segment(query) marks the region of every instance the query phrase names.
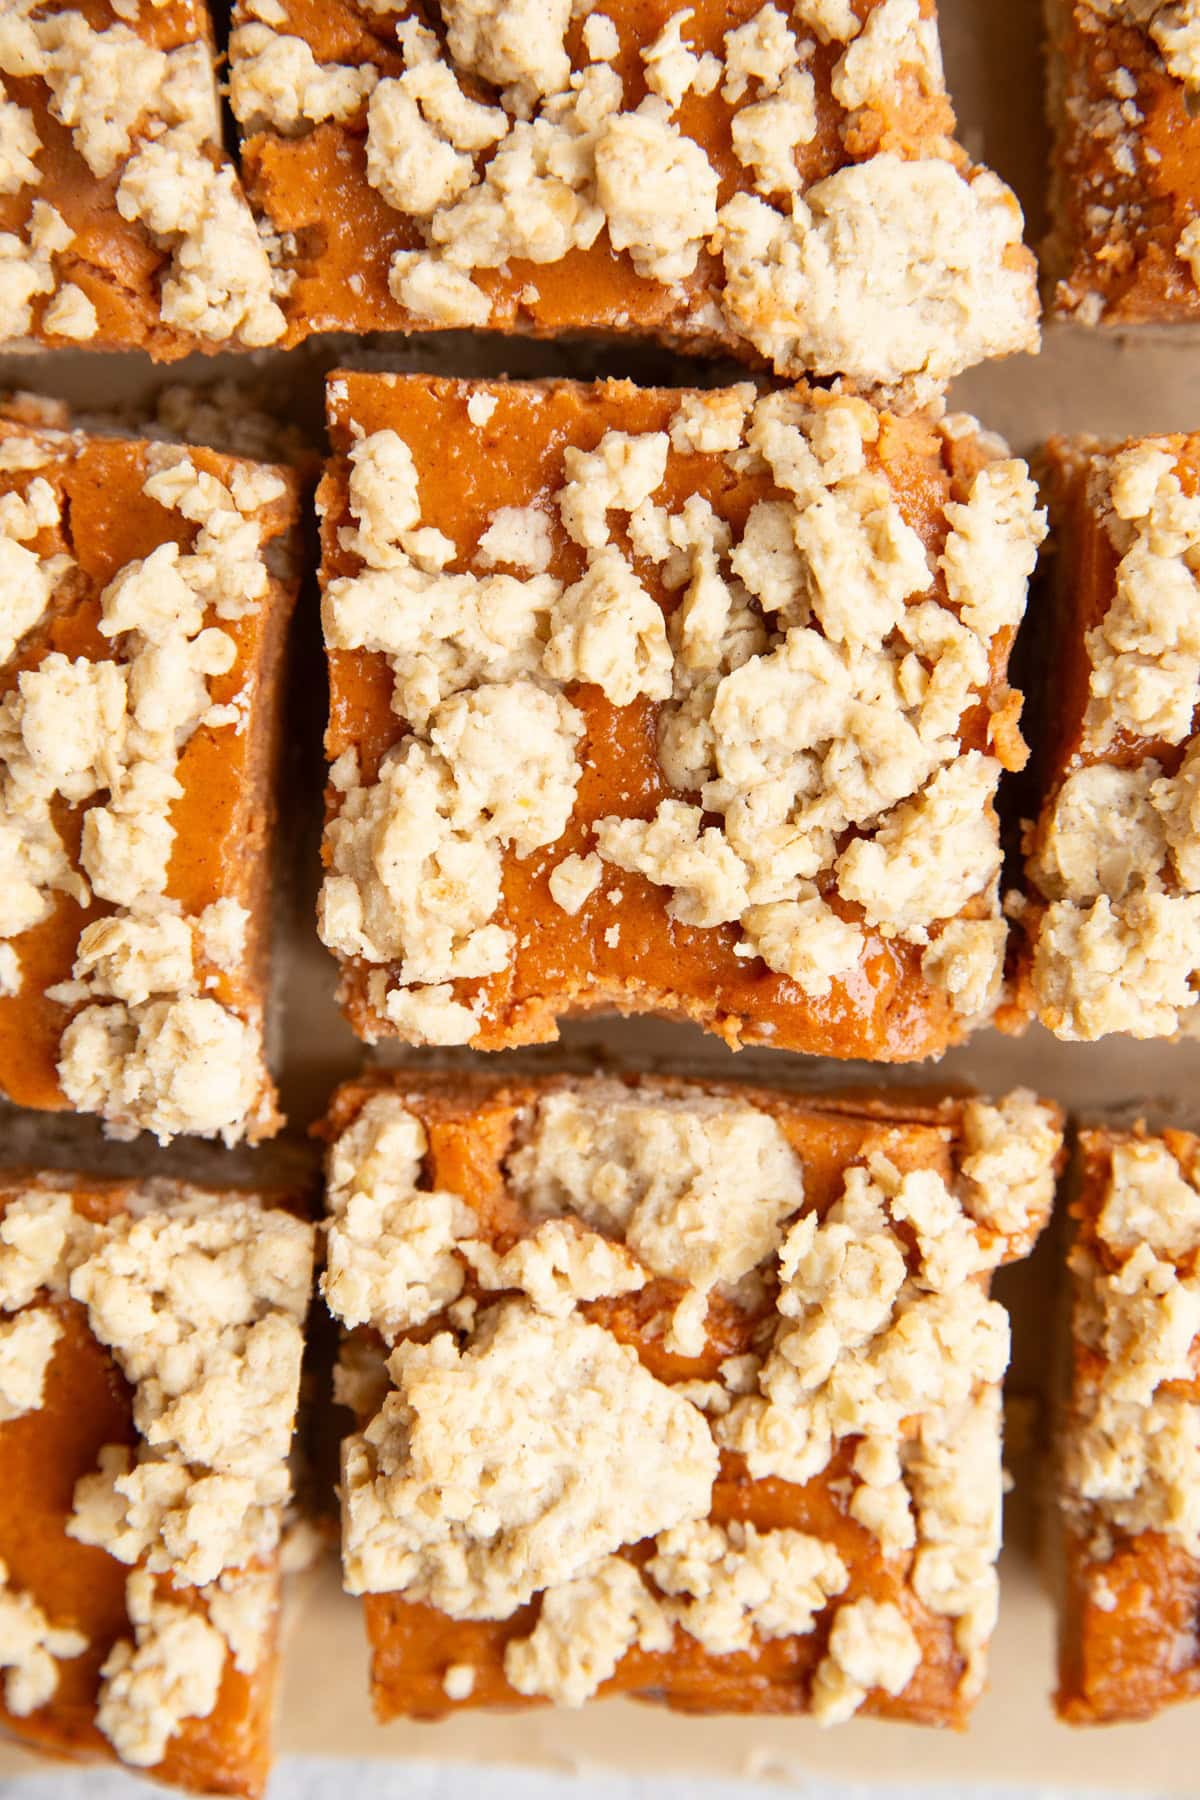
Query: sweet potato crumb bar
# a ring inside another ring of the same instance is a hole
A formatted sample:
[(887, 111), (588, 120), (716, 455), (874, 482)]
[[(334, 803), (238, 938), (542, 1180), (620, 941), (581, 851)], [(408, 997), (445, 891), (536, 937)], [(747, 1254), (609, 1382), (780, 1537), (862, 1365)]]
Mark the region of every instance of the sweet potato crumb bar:
[(5, 1177), (0, 1196), (0, 1728), (30, 1746), (59, 1756), (108, 1757), (195, 1792), (259, 1797), (266, 1785), (277, 1658), (280, 1544), (313, 1259), (313, 1227), (264, 1197), (154, 1183), (106, 1183), (83, 1176)]
[(1045, 252), (1053, 279), (1053, 309), (1091, 326), (1200, 320), (1200, 127), (1200, 9), (1193, 0), (1050, 0), (1047, 10), (1051, 37), (1050, 113), (1056, 139), (1052, 193), (1053, 233)]
[(1145, 1038), (1190, 1032), (1197, 1016), (1196, 980), (1200, 970), (1200, 815), (1194, 799), (1200, 772), (1193, 719), (1200, 687), (1200, 437), (1172, 436), (1109, 446), (1090, 440), (1052, 440), (1044, 456), (1057, 544), (1051, 688), (1044, 744), (1041, 811), (1026, 841), (1028, 896), (1021, 910), (1026, 939), (1024, 995), (1043, 1023), (1065, 1040), (1092, 1039), (1115, 1031)]
[(6, 0), (0, 12), (0, 338), (60, 347), (141, 348), (163, 361), (192, 351), (265, 346), (283, 338), (286, 323), (276, 297), (281, 285), (222, 140), (211, 20), (199, 0), (91, 0), (79, 5), (46, 4), (46, 0)]
[(231, 100), (242, 130), (250, 196), (293, 281), (284, 302), (292, 341), (314, 330), (486, 328), (547, 334), (572, 330), (656, 334), (691, 348), (720, 349), (770, 363), (784, 375), (846, 373), (865, 385), (928, 395), (979, 359), (1037, 346), (1033, 261), (1021, 244), (1022, 219), (1013, 194), (955, 144), (932, 0), (807, 0), (788, 8), (746, 0), (698, 0), (691, 8), (629, 0), (573, 11), (568, 0), (443, 0), (436, 8), (369, 0), (238, 0), (231, 46)]
[(296, 586), (291, 540), (300, 501), (294, 473), (198, 448), (88, 435), (37, 422), (21, 404), (0, 416), (0, 1090), (22, 1105), (95, 1112), (113, 1132), (261, 1138), (280, 1124), (263, 1050), (269, 923), (268, 862), (284, 633)]
[(692, 1017), (727, 1040), (899, 1061), (937, 1053), (997, 1010), (1007, 934), (998, 909), (999, 837), (993, 799), (1002, 769), (1021, 767), (1020, 703), (1004, 674), (1044, 525), (1026, 468), (967, 419), (899, 418), (853, 397), (806, 389), (639, 390), (621, 383), (529, 385), (341, 374), (328, 387), (334, 457), (322, 482), (324, 625), (331, 669), (330, 786), (319, 931), (343, 963), (342, 999), (359, 1034), (490, 1049), (555, 1037), (558, 1016), (600, 1007)]
[(1171, 1130), (1158, 1137), (1096, 1130), (1081, 1134), (1082, 1186), (1071, 1210), (1079, 1226), (1070, 1259), (1074, 1290), (1072, 1386), (1063, 1433), (1061, 1497), (1065, 1538), (1066, 1598), (1060, 1654), (1058, 1708), (1074, 1724), (1145, 1718), (1171, 1702), (1200, 1694), (1200, 1659), (1195, 1628), (1200, 1594), (1200, 1143), (1191, 1135)]
[(911, 1108), (661, 1080), (453, 1081), (394, 1074), (347, 1085), (329, 1115), (327, 1302), (346, 1330), (336, 1392), (359, 1422), (342, 1447), (343, 1558), (347, 1588), (364, 1596), (379, 1717), (547, 1699), (574, 1707), (596, 1693), (639, 1693), (687, 1710), (810, 1711), (829, 1724), (860, 1710), (929, 1723), (962, 1723), (981, 1687), (995, 1613), (1000, 1517), (1000, 1381), (1008, 1359), (1007, 1316), (986, 1294), (991, 1270), (1029, 1250), (1050, 1209), (1062, 1132), (1056, 1111), (1027, 1094)]

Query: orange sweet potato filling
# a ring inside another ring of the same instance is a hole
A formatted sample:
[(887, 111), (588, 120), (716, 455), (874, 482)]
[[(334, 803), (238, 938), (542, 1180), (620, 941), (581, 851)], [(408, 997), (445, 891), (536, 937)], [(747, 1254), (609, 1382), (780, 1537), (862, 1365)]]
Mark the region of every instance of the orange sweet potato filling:
[[(1054, 47), (1072, 104), (1058, 107), (1054, 198), (1057, 217), (1051, 259), (1062, 278), (1057, 305), (1071, 312), (1092, 294), (1102, 297), (1105, 323), (1126, 324), (1163, 322), (1200, 316), (1200, 288), (1175, 253), (1179, 237), (1191, 217), (1200, 182), (1200, 120), (1191, 109), (1184, 84), (1169, 74), (1146, 28), (1102, 18), (1082, 0), (1056, 0), (1049, 9)], [(1109, 137), (1089, 126), (1088, 109), (1095, 108), (1110, 123), (1115, 105), (1112, 79), (1118, 68), (1129, 71), (1137, 85), (1135, 104), (1143, 120), (1125, 128), (1135, 139), (1133, 170), (1127, 173), (1114, 170)]]

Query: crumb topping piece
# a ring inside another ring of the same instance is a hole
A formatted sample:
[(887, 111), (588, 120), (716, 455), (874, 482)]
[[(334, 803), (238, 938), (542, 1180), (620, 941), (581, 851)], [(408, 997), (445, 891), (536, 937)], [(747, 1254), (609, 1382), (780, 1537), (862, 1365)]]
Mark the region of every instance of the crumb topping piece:
[(134, 1422), (141, 1439), (135, 1455), (116, 1445), (102, 1451), (100, 1471), (78, 1482), (69, 1533), (180, 1584), (204, 1586), (223, 1572), (271, 1555), (279, 1541), (282, 1507), (290, 1488), (287, 1462), (296, 1407), (313, 1253), (311, 1228), (288, 1214), (225, 1197), (216, 1205), (200, 1202), (136, 1218), (122, 1217), (98, 1232), (98, 1242), (70, 1274), (70, 1296), (87, 1306), (91, 1332), (110, 1349), (134, 1392)]
[(903, 1613), (895, 1604), (864, 1598), (836, 1609), (827, 1652), (820, 1665), (814, 1682), (813, 1713), (821, 1726), (842, 1722), (856, 1713), (872, 1687), (893, 1695), (902, 1693), (920, 1663), (920, 1645)]
[[(718, 1455), (701, 1413), (644, 1370), (634, 1350), (576, 1315), (549, 1317), (524, 1300), (508, 1300), (487, 1311), (464, 1352), (447, 1332), (425, 1343), (401, 1342), (387, 1363), (395, 1387), (364, 1432), (348, 1439), (343, 1450), (344, 1567), (350, 1592), (404, 1592), (454, 1617), (506, 1618), (539, 1591), (562, 1585), (620, 1546), (708, 1512)], [(451, 1508), (441, 1498), (450, 1492), (458, 1497)]]
[(61, 1325), (54, 1312), (44, 1308), (30, 1308), (0, 1323), (0, 1424), (40, 1409), (43, 1403), (46, 1371), (61, 1333)]
[(226, 1656), (225, 1640), (201, 1613), (160, 1596), (149, 1573), (139, 1568), (126, 1583), (126, 1607), (136, 1638), (119, 1640), (103, 1665), (95, 1721), (123, 1761), (133, 1767), (152, 1768), (162, 1761), (168, 1743), (184, 1720), (208, 1718), (216, 1703)]
[(71, 1628), (53, 1625), (28, 1594), (12, 1586), (7, 1566), (0, 1562), (0, 1669), (3, 1673), (4, 1704), (10, 1713), (24, 1719), (52, 1700), (58, 1686), (58, 1660), (77, 1658), (89, 1647), (86, 1637)]
[(647, 1270), (686, 1287), (665, 1338), (666, 1347), (682, 1355), (698, 1355), (704, 1346), (708, 1296), (716, 1285), (734, 1283), (766, 1259), (781, 1241), (782, 1221), (800, 1208), (804, 1195), (802, 1168), (775, 1121), (756, 1108), (700, 1098), (649, 1101), (613, 1083), (600, 1093), (563, 1090), (539, 1101), (527, 1145), (513, 1156), (508, 1169), (513, 1190), (535, 1217), (567, 1213), (607, 1232), (618, 1234)]
[[(331, 949), (381, 967), (371, 989), (381, 1012), (418, 1042), (468, 1042), (479, 1020), (480, 994), (436, 989), (501, 973), (514, 951), (502, 906), (503, 861), (555, 843), (574, 808), (583, 726), (574, 691), (594, 685), (614, 707), (656, 702), (659, 764), (673, 790), (650, 817), (602, 816), (590, 844), (558, 861), (549, 891), (565, 912), (582, 910), (607, 864), (668, 890), (668, 915), (692, 927), (738, 926), (737, 954), (759, 958), (817, 1000), (863, 965), (871, 932), (921, 948), (925, 975), (964, 1020), (985, 1017), (998, 999), (1007, 933), (998, 906), (999, 840), (993, 799), (1000, 773), (1024, 756), (1018, 733), (997, 727), (987, 750), (963, 748), (964, 721), (992, 682), (992, 657), (1017, 627), (1046, 522), (1024, 464), (1000, 456), (974, 473), (963, 499), (946, 502), (940, 553), (932, 556), (878, 458), (882, 416), (860, 399), (740, 389), (683, 396), (668, 432), (606, 431), (594, 449), (567, 446), (553, 507), (501, 508), (482, 536), (476, 559), (421, 520), (420, 483), (411, 449), (393, 429), (360, 438), (351, 450), (343, 549), (363, 559), (360, 572), (328, 579), (322, 608), (328, 647), (384, 655), (394, 675), (392, 707), (407, 729), (366, 783), (351, 750), (337, 764), (318, 927)], [(731, 475), (768, 474), (778, 494), (753, 504), (739, 538), (700, 493), (672, 512), (660, 499), (672, 455), (718, 457)], [(550, 573), (555, 525), (586, 555), (586, 573), (569, 585)]]

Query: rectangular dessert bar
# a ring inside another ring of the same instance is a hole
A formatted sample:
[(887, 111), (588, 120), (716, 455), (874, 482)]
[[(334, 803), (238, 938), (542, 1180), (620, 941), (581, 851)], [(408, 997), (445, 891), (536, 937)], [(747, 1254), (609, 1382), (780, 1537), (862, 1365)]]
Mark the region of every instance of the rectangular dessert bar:
[(266, 1196), (158, 1183), (117, 1183), (88, 1176), (5, 1176), (0, 1183), (0, 1731), (52, 1756), (117, 1759), (165, 1782), (206, 1794), (260, 1796), (266, 1785), (277, 1661), (280, 1547), (313, 1259), (313, 1227)]
[(594, 1694), (630, 1693), (692, 1711), (807, 1712), (830, 1724), (861, 1711), (930, 1724), (963, 1724), (981, 1687), (996, 1608), (1001, 1486), (1000, 1382), (1008, 1361), (1008, 1316), (986, 1295), (991, 1270), (1029, 1251), (1052, 1205), (1062, 1127), (1056, 1110), (1027, 1093), (929, 1104), (795, 1096), (754, 1088), (653, 1079), (460, 1080), (393, 1073), (343, 1086), (329, 1112), (327, 1304), (346, 1330), (335, 1391), (358, 1417), (342, 1454), (343, 1560), (347, 1589), (364, 1596), (377, 1715), (435, 1716), (459, 1705), (511, 1706), (540, 1697), (575, 1707)]
[(1160, 1137), (1096, 1130), (1081, 1133), (1079, 1190), (1071, 1208), (1078, 1230), (1069, 1258), (1074, 1290), (1072, 1381), (1063, 1433), (1061, 1495), (1065, 1583), (1057, 1702), (1060, 1715), (1074, 1724), (1144, 1719), (1170, 1703), (1200, 1694), (1200, 1377), (1200, 1139), (1171, 1130)]
[(261, 1138), (280, 1124), (263, 1048), (269, 926), (269, 854), (285, 631), (298, 580), (291, 563), (300, 487), (292, 471), (193, 448), (53, 429), (17, 407), (0, 412), (0, 1091), (21, 1105), (97, 1113), (113, 1131)]
[(866, 385), (934, 392), (972, 362), (1037, 346), (1035, 273), (1014, 195), (955, 144), (932, 0), (799, 0), (788, 8), (751, 0), (613, 0), (601, 10), (560, 0), (442, 0), (435, 6), (373, 0), (237, 0), (231, 46), (231, 103), (241, 124), (247, 191), (293, 282), (283, 300), (290, 342), (312, 331), (466, 327), (546, 334), (574, 331), (653, 334), (693, 349), (730, 351), (790, 374), (847, 374)]
[(1056, 545), (1053, 615), (1044, 644), (1050, 691), (1040, 755), (1040, 815), (1027, 833), (1027, 886), (1022, 988), (1025, 1004), (1062, 1039), (1093, 1039), (1115, 1031), (1146, 1038), (1191, 1031), (1197, 1018), (1196, 980), (1200, 970), (1200, 815), (1194, 800), (1200, 771), (1194, 727), (1200, 681), (1200, 437), (1171, 436), (1111, 446), (1089, 439), (1051, 441), (1043, 457)]
[(232, 162), (224, 152), (211, 20), (200, 0), (91, 0), (72, 6), (37, 0), (6, 0), (0, 11), (0, 340), (25, 340), (45, 345), (143, 349), (163, 361), (191, 351), (263, 346), (282, 338), (286, 321), (275, 299), (278, 281)]
[(1200, 321), (1200, 38), (1194, 4), (1154, 4), (1152, 0), (1049, 0), (1051, 124), (1055, 134), (1051, 205), (1053, 230), (1046, 248), (1054, 311), (1090, 325)]
[(1007, 935), (998, 907), (999, 832), (992, 800), (1002, 768), (1021, 767), (1020, 704), (1004, 675), (1044, 524), (1026, 468), (964, 418), (901, 418), (824, 390), (639, 390), (626, 383), (486, 384), (348, 373), (331, 378), (328, 415), (335, 454), (322, 483), (324, 623), (331, 683), (329, 812), (319, 930), (343, 962), (342, 1000), (359, 1035), (493, 1048), (554, 1038), (559, 1016), (603, 1007), (688, 1017), (727, 1038), (844, 1057), (903, 1060), (935, 1055), (996, 1009)]

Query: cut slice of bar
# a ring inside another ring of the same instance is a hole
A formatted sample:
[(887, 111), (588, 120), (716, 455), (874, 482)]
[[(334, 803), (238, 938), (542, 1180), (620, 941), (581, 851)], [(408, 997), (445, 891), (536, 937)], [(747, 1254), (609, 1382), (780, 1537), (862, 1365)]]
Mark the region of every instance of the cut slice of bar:
[(46, 4), (44, 0), (6, 0), (0, 12), (0, 340), (29, 340), (46, 345), (144, 349), (161, 361), (192, 351), (264, 346), (282, 338), (286, 322), (275, 298), (278, 282), (234, 167), (223, 149), (209, 9), (197, 0), (129, 4), (129, 0), (91, 0), (79, 5)]
[(1092, 326), (1200, 320), (1200, 116), (1200, 34), (1193, 0), (1181, 5), (1149, 0), (1049, 0), (1051, 123), (1056, 137), (1051, 198), (1054, 231), (1046, 247), (1055, 310)]
[(1062, 1132), (1056, 1109), (1018, 1092), (999, 1102), (803, 1098), (763, 1089), (658, 1079), (463, 1079), (393, 1073), (343, 1086), (322, 1129), (329, 1139), (327, 1303), (346, 1329), (336, 1391), (358, 1418), (343, 1446), (343, 1560), (347, 1588), (365, 1597), (375, 1708), (381, 1718), (543, 1698), (576, 1706), (595, 1693), (628, 1692), (691, 1711), (812, 1712), (827, 1723), (864, 1711), (928, 1723), (963, 1724), (982, 1685), (997, 1599), (995, 1561), (1000, 1539), (1000, 1382), (1008, 1360), (1008, 1317), (986, 1294), (990, 1270), (1029, 1251), (1051, 1207)]
[(601, 12), (559, 0), (442, 0), (438, 6), (238, 0), (231, 44), (231, 102), (243, 127), (247, 186), (260, 220), (281, 245), (292, 285), (284, 301), (291, 342), (312, 331), (467, 327), (550, 334), (571, 331), (653, 334), (692, 349), (732, 351), (787, 373), (849, 374), (864, 384), (932, 392), (979, 359), (1037, 347), (1035, 274), (1014, 195), (955, 144), (932, 0), (805, 0), (789, 9), (755, 0), (701, 0), (683, 9), (661, 0), (614, 0)]
[(1046, 649), (1051, 688), (1041, 760), (1041, 813), (1027, 836), (1024, 1001), (1062, 1039), (1092, 1039), (1114, 1031), (1146, 1038), (1191, 1031), (1197, 1018), (1197, 978), (1200, 974), (1200, 813), (1195, 800), (1200, 771), (1193, 720), (1200, 691), (1200, 437), (1173, 436), (1108, 446), (1089, 439), (1052, 441), (1045, 452), (1047, 483), (1057, 542), (1057, 594)]
[(196, 1792), (258, 1797), (266, 1786), (276, 1671), (280, 1546), (313, 1258), (313, 1227), (267, 1196), (158, 1183), (121, 1183), (80, 1176), (4, 1176), (0, 1193), (0, 1729), (56, 1756), (110, 1757)]
[(1074, 1287), (1072, 1384), (1062, 1436), (1061, 1496), (1066, 1588), (1060, 1648), (1058, 1711), (1074, 1724), (1147, 1718), (1171, 1702), (1200, 1695), (1200, 1650), (1196, 1630), (1200, 1596), (1200, 1139), (1176, 1130), (1156, 1136), (1095, 1130), (1081, 1133), (1079, 1191), (1070, 1208), (1078, 1230), (1069, 1258)]
[(639, 390), (626, 383), (526, 385), (342, 374), (328, 388), (334, 459), (322, 483), (324, 619), (331, 666), (330, 783), (320, 931), (343, 962), (342, 998), (359, 1035), (496, 1048), (555, 1037), (558, 1016), (605, 1007), (689, 1017), (726, 1038), (841, 1056), (903, 1061), (938, 1053), (996, 1009), (1006, 939), (995, 892), (1000, 853), (993, 797), (1001, 769), (1021, 766), (1020, 701), (1004, 677), (1043, 525), (1026, 469), (966, 419), (901, 418), (819, 390)]
[(259, 1138), (280, 1124), (263, 1050), (269, 927), (269, 854), (285, 631), (298, 580), (291, 563), (300, 485), (291, 471), (190, 448), (51, 429), (19, 407), (0, 417), (0, 1090), (22, 1105), (97, 1113), (113, 1131)]

